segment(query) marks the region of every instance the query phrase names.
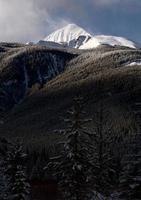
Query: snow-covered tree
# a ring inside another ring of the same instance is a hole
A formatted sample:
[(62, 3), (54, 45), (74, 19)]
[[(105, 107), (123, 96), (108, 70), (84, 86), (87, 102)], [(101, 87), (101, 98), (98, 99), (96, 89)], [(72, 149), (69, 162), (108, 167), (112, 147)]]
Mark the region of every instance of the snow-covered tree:
[(24, 160), (25, 162), (26, 155), (23, 151), (23, 147), (22, 147), (21, 143), (17, 142), (19, 143), (13, 144), (11, 145), (7, 154), (7, 164), (8, 164), (6, 173), (9, 181), (9, 195), (8, 199), (13, 200), (27, 200), (29, 197), (29, 191), (30, 187), (27, 180), (26, 173), (26, 169), (24, 165)]
[(75, 98), (74, 100), (74, 104), (72, 108), (68, 113), (69, 114), (69, 118), (64, 120), (67, 124), (67, 128), (64, 132), (65, 137), (65, 141), (63, 143), (63, 147), (61, 153), (60, 151), (60, 155), (55, 158), (52, 158), (51, 162), (49, 166), (53, 166), (55, 171), (55, 174), (58, 179), (62, 195), (64, 200), (81, 200), (90, 199), (91, 193), (93, 189), (93, 181), (95, 178), (93, 173), (95, 165), (94, 161), (92, 157), (93, 147), (93, 145), (90, 138), (91, 134), (87, 131), (85, 124), (89, 122), (90, 120), (84, 118), (82, 108), (81, 98)]
[(25, 200), (29, 199), (29, 189), (30, 187), (28, 181), (27, 183), (27, 178), (25, 174), (25, 172), (22, 166), (20, 164), (18, 167), (17, 165), (17, 170), (15, 176), (15, 180), (12, 185), (11, 190), (12, 188), (11, 193), (12, 193), (11, 198), (13, 200)]

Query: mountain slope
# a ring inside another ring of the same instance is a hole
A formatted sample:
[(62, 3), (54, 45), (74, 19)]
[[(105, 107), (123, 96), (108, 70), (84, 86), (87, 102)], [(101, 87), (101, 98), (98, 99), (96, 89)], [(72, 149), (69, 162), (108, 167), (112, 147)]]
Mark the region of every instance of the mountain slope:
[[(88, 118), (93, 117), (93, 113), (97, 112), (99, 102), (103, 97), (104, 104), (113, 121), (116, 134), (116, 129), (121, 130), (131, 128), (134, 122), (133, 118), (133, 114), (131, 114), (131, 106), (140, 98), (141, 92), (141, 65), (133, 66), (127, 66), (127, 62), (132, 62), (140, 58), (141, 60), (141, 50), (137, 50), (119, 47), (102, 46), (93, 50), (85, 51), (81, 51), (77, 54), (72, 52), (72, 53), (67, 54), (61, 50), (61, 55), (69, 57), (69, 59), (65, 65), (65, 70), (60, 74), (49, 81), (46, 82), (42, 88), (36, 87), (37, 80), (36, 75), (38, 63), (35, 59), (33, 68), (30, 77), (34, 74), (35, 79), (30, 79), (35, 81), (25, 94), (24, 99), (11, 110), (1, 114), (2, 123), (0, 125), (0, 131), (1, 135), (10, 137), (21, 137), (30, 143), (47, 144), (48, 138), (58, 138), (61, 136), (51, 133), (55, 130), (64, 127), (63, 119), (66, 114), (66, 111), (71, 107), (74, 97), (80, 95), (84, 98), (85, 106)], [(10, 77), (8, 74), (12, 74), (11, 81), (15, 76), (17, 71), (14, 71), (13, 65), (9, 64), (5, 66), (5, 70), (8, 68), (9, 73), (5, 76), (3, 71), (1, 74), (1, 80), (7, 80), (7, 76)], [(40, 54), (43, 51), (47, 57), (50, 51), (54, 54), (58, 54), (58, 50), (50, 50), (45, 48), (40, 50)], [(32, 47), (32, 55), (36, 58), (39, 52)], [(31, 54), (26, 53), (27, 57), (31, 58)], [(49, 61), (43, 59), (46, 65)], [(93, 123), (88, 127), (93, 129)], [(17, 68), (19, 65), (16, 58)], [(31, 63), (28, 67), (32, 67)], [(42, 64), (39, 68), (42, 69)], [(11, 92), (15, 91), (14, 88)], [(18, 76), (19, 80), (20, 76)]]
[(0, 111), (4, 111), (8, 110), (18, 103), (24, 98), (27, 93), (29, 88), (30, 88), (35, 84), (39, 84), (39, 88), (42, 88), (46, 82), (47, 82), (64, 71), (67, 62), (75, 56), (75, 54), (65, 51), (57, 49), (51, 49), (39, 47), (32, 46), (30, 47), (25, 47), (12, 50), (4, 54), (0, 60)]
[[(93, 50), (81, 51), (83, 50), (73, 50), (69, 51), (61, 48), (53, 49), (42, 47), (35, 46), (27, 47), (28, 46), (15, 48), (4, 53), (4, 55), (2, 51), (2, 57), (0, 60), (0, 110), (4, 111), (8, 110), (23, 100), (25, 96), (29, 93), (29, 91), (34, 85), (38, 85), (38, 88), (42, 89), (46, 83), (53, 79), (68, 69), (73, 69), (73, 77), (75, 77), (79, 71), (79, 68), (81, 73), (84, 77), (88, 74), (87, 66), (92, 66), (97, 72), (92, 72), (92, 75), (99, 72), (102, 68), (106, 69), (122, 67), (128, 67), (136, 65), (137, 62), (140, 67), (141, 51), (127, 48), (119, 47), (112, 47), (104, 45), (104, 46), (100, 46)], [(63, 85), (64, 85), (69, 81), (70, 85), (75, 83), (75, 81), (77, 85), (79, 83), (74, 80), (71, 81), (64, 78), (65, 81)], [(81, 81), (81, 77), (75, 79)]]

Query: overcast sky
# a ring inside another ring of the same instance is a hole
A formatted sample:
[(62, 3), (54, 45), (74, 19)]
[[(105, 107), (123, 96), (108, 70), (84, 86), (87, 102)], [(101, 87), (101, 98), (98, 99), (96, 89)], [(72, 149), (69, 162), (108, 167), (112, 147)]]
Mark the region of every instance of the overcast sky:
[(0, 41), (15, 41), (20, 42), (37, 41), (44, 38), (47, 35), (53, 31), (69, 23), (75, 23), (80, 26), (94, 34), (102, 34), (122, 36), (126, 37), (130, 39), (141, 43), (141, 0), (0, 0)]

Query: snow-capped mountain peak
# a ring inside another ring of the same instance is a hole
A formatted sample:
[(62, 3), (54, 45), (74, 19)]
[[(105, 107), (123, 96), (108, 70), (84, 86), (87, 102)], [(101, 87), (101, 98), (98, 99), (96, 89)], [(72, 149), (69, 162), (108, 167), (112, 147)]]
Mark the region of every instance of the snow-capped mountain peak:
[(48, 41), (55, 42), (60, 44), (64, 44), (62, 45), (67, 46), (73, 48), (78, 48), (82, 45), (86, 43), (92, 36), (82, 28), (78, 26), (75, 24), (68, 24), (68, 25), (54, 32), (45, 38), (44, 41)]
[(68, 25), (54, 32), (48, 36), (43, 40), (39, 42), (40, 45), (51, 46), (52, 48), (52, 45), (58, 47), (58, 46), (65, 47), (73, 48), (86, 49), (90, 49), (95, 48), (103, 44), (105, 45), (116, 46), (123, 46), (133, 48), (140, 48), (141, 46), (141, 45), (138, 44), (123, 37), (112, 36), (106, 35), (92, 35), (79, 26), (75, 24), (68, 24)]

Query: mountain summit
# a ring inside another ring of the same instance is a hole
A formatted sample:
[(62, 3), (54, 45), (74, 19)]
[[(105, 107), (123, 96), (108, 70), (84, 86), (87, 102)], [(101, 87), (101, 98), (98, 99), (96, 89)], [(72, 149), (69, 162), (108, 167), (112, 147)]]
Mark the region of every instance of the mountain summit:
[(56, 47), (65, 47), (83, 49), (90, 49), (95, 48), (101, 45), (119, 46), (123, 46), (131, 48), (139, 48), (140, 46), (140, 45), (134, 42), (123, 37), (112, 36), (106, 35), (92, 35), (86, 31), (82, 28), (75, 24), (68, 24), (68, 25), (56, 31), (49, 35), (44, 39), (39, 42), (38, 44), (47, 46)]
[(44, 41), (48, 41), (58, 43), (63, 45), (67, 47), (76, 48), (78, 48), (84, 44), (91, 38), (92, 38), (91, 34), (90, 34), (84, 30), (84, 29), (80, 27), (75, 24), (68, 24), (68, 25), (54, 32), (45, 38)]

